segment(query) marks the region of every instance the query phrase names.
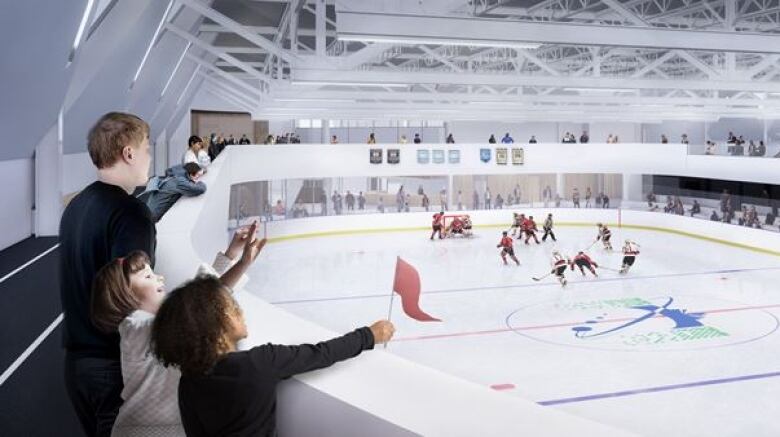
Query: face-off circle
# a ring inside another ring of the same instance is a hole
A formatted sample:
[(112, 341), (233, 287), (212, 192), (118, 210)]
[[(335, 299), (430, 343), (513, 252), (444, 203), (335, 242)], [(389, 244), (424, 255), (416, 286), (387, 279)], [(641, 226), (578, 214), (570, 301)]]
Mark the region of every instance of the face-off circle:
[(507, 326), (518, 334), (531, 339), (547, 343), (580, 348), (622, 351), (667, 351), (705, 349), (746, 343), (760, 339), (776, 331), (780, 325), (780, 321), (763, 307), (709, 297), (670, 294), (651, 297), (625, 297), (605, 299), (557, 300), (547, 301), (523, 307), (509, 314), (506, 319)]

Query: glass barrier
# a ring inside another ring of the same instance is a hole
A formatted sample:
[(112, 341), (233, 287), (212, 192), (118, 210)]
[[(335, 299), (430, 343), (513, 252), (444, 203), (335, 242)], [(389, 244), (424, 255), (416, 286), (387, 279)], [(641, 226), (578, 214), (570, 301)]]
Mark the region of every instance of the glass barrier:
[(723, 142), (719, 142), (707, 144), (688, 144), (687, 149), (688, 155), (732, 156), (739, 157), (749, 157), (780, 158), (780, 143), (768, 144), (762, 145), (760, 141), (747, 141), (743, 144), (736, 144)]

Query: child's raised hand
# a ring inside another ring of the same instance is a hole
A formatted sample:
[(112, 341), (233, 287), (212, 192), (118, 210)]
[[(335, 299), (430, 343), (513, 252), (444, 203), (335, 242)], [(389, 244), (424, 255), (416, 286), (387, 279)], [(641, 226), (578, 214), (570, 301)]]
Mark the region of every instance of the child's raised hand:
[[(247, 237), (250, 235), (250, 231), (251, 225), (249, 226), (244, 226), (237, 229), (235, 231), (227, 249), (225, 255), (232, 260), (235, 259), (241, 255), (244, 248)], [(252, 239), (254, 239), (254, 233), (252, 233)], [(256, 226), (256, 221), (252, 223)]]
[(247, 238), (244, 239), (244, 244), (241, 262), (247, 264), (251, 264), (257, 257), (267, 242), (267, 239), (258, 239), (254, 238), (257, 227), (257, 222), (253, 222), (249, 228)]

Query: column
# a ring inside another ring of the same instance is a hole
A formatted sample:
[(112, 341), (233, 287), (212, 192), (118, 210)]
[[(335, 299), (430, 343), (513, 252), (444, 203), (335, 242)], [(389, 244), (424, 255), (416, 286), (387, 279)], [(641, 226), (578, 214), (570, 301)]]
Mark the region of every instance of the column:
[(35, 148), (34, 171), (35, 188), (34, 195), (35, 203), (33, 232), (38, 236), (54, 236), (58, 235), (60, 217), (63, 210), (62, 203), (63, 198), (62, 185), (62, 118), (61, 113), (58, 121)]
[(565, 198), (565, 188), (564, 184), (565, 182), (565, 178), (563, 173), (557, 173), (556, 176), (556, 192), (561, 198)]
[(330, 124), (328, 119), (322, 119), (321, 122), (321, 141), (319, 141), (323, 144), (329, 144), (331, 135), (330, 132)]
[(315, 51), (317, 56), (323, 58), (326, 56), (326, 0), (317, 0), (316, 5), (315, 28), (315, 45), (316, 49)]

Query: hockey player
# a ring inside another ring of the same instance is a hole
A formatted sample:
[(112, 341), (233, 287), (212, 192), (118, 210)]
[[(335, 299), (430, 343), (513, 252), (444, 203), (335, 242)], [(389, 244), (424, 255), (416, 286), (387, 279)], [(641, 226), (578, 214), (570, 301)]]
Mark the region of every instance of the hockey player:
[(463, 236), (464, 232), (464, 224), (462, 219), (459, 215), (453, 218), (451, 224), (447, 228), (446, 232), (449, 237), (454, 236), (455, 234)]
[[(523, 214), (513, 213), (513, 221), (511, 226), (512, 232), (512, 236), (516, 236), (519, 229), (522, 236), (522, 231), (521, 229), (524, 218)], [(518, 237), (519, 240), (522, 237)]]
[(586, 254), (582, 251), (579, 251), (577, 255), (570, 261), (570, 266), (571, 270), (575, 270), (575, 266), (578, 267), (583, 276), (585, 276), (585, 271), (586, 267), (595, 277), (599, 277), (594, 268), (599, 265), (594, 261)]
[(471, 219), (469, 215), (464, 215), (463, 217), (462, 215), (463, 221), (463, 230), (464, 235), (468, 237), (472, 236), (472, 224)]
[(500, 255), (503, 261), (504, 265), (508, 265), (506, 258), (508, 254), (514, 262), (519, 266), (520, 265), (519, 261), (516, 257), (513, 250), (513, 242), (507, 231), (502, 231), (502, 238), (500, 242), (496, 247), (498, 248), (502, 248)]
[(601, 223), (598, 223), (598, 235), (596, 241), (602, 240), (604, 249), (609, 250), (613, 250), (610, 240), (611, 236), (611, 231), (607, 227), (607, 226)]
[(562, 256), (560, 252), (556, 250), (552, 254), (552, 260), (551, 262), (552, 268), (551, 272), (561, 284), (564, 287), (567, 283), (564, 274), (566, 270), (567, 260)]
[(440, 239), (444, 238), (442, 232), (442, 225), (444, 216), (444, 212), (442, 211), (433, 215), (432, 226), (432, 233), (429, 240), (433, 240), (435, 235), (438, 233)]
[(553, 217), (551, 213), (549, 213), (543, 225), (544, 234), (542, 238), (543, 243), (549, 235), (553, 241), (557, 241), (553, 231)]
[(632, 265), (634, 264), (635, 260), (639, 253), (639, 246), (637, 243), (627, 239), (624, 244), (623, 249), (622, 247), (623, 255), (622, 266), (619, 272), (621, 274), (626, 274)]
[(529, 239), (533, 238), (536, 243), (540, 245), (540, 242), (536, 236), (536, 232), (538, 231), (537, 225), (533, 219), (533, 216), (530, 216), (524, 220), (521, 228), (524, 233), (525, 231), (526, 237), (524, 241), (526, 245), (529, 244)]

